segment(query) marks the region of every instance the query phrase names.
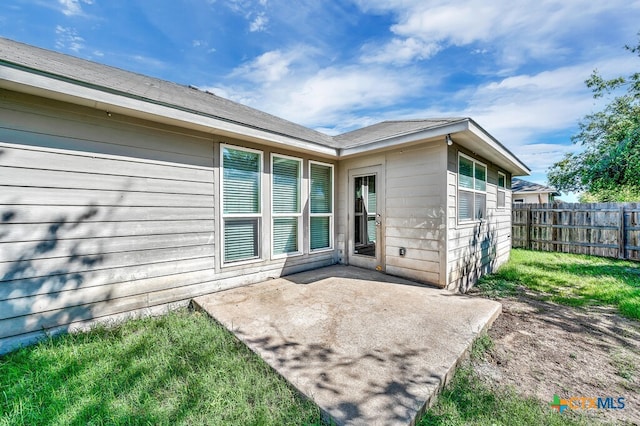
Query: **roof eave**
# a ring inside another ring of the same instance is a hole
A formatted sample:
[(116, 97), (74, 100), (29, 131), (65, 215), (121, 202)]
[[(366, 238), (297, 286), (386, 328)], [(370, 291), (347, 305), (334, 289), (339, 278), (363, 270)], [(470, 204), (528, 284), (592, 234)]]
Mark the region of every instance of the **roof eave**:
[(523, 194), (521, 195), (542, 194), (550, 194), (554, 196), (559, 196), (562, 194), (561, 193), (557, 191), (543, 190), (532, 190), (528, 191), (526, 190), (522, 190), (516, 191), (512, 190), (512, 194), (516, 195)]
[[(415, 144), (430, 139), (441, 137), (450, 134), (455, 142), (461, 146), (491, 161), (516, 176), (531, 174), (530, 169), (505, 147), (470, 118), (465, 118), (458, 121), (452, 122), (406, 134), (398, 135), (350, 147), (346, 147), (338, 150), (339, 158), (346, 158), (384, 150)], [(472, 135), (472, 137), (456, 138), (455, 134), (461, 134)]]
[(451, 133), (459, 132), (467, 130), (466, 120), (457, 122), (449, 123), (427, 129), (421, 130), (415, 132), (397, 135), (356, 145), (351, 147), (347, 146), (338, 150), (340, 158), (346, 158), (377, 151), (385, 150), (401, 146), (411, 145), (429, 139), (442, 136)]
[(0, 65), (0, 87), (6, 89), (66, 102), (114, 113), (229, 137), (306, 152), (328, 158), (345, 158), (420, 143), (430, 139), (434, 140), (447, 134), (460, 134), (465, 136), (453, 140), (462, 146), (488, 159), (514, 175), (527, 175), (531, 172), (528, 167), (518, 160), (512, 153), (472, 120), (467, 118), (451, 122), (425, 129), (372, 141), (355, 146), (338, 148), (305, 140), (204, 113), (119, 92), (114, 92), (102, 87), (64, 79), (57, 76), (2, 61)]
[(335, 148), (322, 145), (232, 122), (208, 115), (184, 110), (176, 107), (169, 106), (110, 92), (97, 88), (66, 81), (44, 74), (0, 64), (0, 87), (6, 89), (97, 109), (162, 123), (197, 130), (211, 134), (215, 134), (306, 151), (326, 157), (335, 158), (338, 154)]
[(496, 164), (504, 168), (514, 176), (530, 175), (531, 170), (510, 151), (496, 139), (480, 126), (472, 119), (468, 117), (469, 130), (484, 142), (479, 146), (477, 145), (465, 147), (489, 159)]

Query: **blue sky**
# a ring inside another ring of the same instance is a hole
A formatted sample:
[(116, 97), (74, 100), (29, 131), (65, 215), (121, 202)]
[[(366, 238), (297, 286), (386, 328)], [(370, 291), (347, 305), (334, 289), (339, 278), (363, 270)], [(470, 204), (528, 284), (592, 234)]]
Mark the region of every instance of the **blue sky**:
[(583, 82), (596, 67), (607, 78), (639, 70), (638, 59), (622, 47), (635, 42), (640, 28), (640, 1), (636, 0), (452, 0), (299, 0), (2, 0), (0, 7), (0, 36), (184, 84), (189, 84), (333, 135), (384, 120), (469, 115), (529, 165), (533, 173), (529, 179), (545, 184), (547, 168), (566, 153), (579, 148), (569, 142), (582, 116), (599, 108)]

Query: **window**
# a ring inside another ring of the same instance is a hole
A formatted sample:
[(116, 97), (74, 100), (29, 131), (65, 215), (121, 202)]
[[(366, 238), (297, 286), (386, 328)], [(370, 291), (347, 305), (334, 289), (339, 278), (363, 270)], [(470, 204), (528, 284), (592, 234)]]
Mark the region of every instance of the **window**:
[(262, 215), (261, 202), (262, 152), (253, 150), (222, 145), (221, 149), (222, 165), (222, 211), (223, 233), (223, 262), (228, 263), (260, 258), (260, 233)]
[(497, 198), (497, 208), (504, 208), (506, 203), (506, 176), (503, 172), (498, 172)]
[(487, 170), (486, 166), (460, 153), (459, 157), (458, 180), (458, 219), (460, 222), (477, 220), (483, 219), (486, 215), (486, 192)]
[(324, 164), (310, 161), (310, 191), (309, 195), (310, 199), (310, 250), (316, 250), (329, 249), (332, 247), (333, 219), (333, 165)]
[(272, 155), (271, 167), (272, 197), (272, 256), (278, 256), (301, 252), (300, 231), (302, 227), (301, 222), (302, 217), (301, 202), (301, 182), (302, 160), (295, 158), (278, 155)]

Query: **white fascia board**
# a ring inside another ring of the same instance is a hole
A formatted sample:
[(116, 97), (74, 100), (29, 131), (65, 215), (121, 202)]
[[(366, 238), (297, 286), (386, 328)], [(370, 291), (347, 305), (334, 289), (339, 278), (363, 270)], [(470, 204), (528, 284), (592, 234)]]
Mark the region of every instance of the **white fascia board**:
[(374, 151), (383, 150), (405, 145), (409, 145), (415, 143), (449, 134), (468, 130), (468, 120), (452, 123), (407, 134), (399, 135), (371, 142), (367, 142), (356, 146), (339, 149), (339, 158), (345, 158), (356, 155), (368, 153)]
[(336, 159), (337, 154), (336, 149), (305, 141), (238, 124), (204, 114), (199, 114), (151, 102), (104, 91), (41, 75), (10, 67), (2, 66), (0, 70), (0, 87), (19, 92), (48, 98), (97, 109), (176, 126), (194, 129), (208, 133), (240, 138), (271, 145), (278, 145), (294, 150), (301, 150)]
[[(470, 131), (484, 142), (485, 146), (483, 147), (476, 147), (475, 150), (480, 154), (485, 154), (490, 158), (495, 156), (496, 153), (502, 161), (495, 163), (506, 168), (514, 175), (521, 176), (530, 174), (531, 170), (506, 148), (481, 127), (471, 119), (468, 119), (469, 131)], [(487, 147), (494, 155), (486, 154)]]

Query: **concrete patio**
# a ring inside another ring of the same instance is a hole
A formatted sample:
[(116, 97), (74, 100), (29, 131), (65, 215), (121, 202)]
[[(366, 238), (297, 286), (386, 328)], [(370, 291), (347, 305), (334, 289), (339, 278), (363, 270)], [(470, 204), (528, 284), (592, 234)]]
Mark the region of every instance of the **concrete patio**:
[(501, 311), (501, 305), (495, 301), (455, 294), (443, 290), (417, 285), (410, 281), (363, 269), (337, 265), (195, 298), (194, 303), (230, 330), (303, 394), (312, 400), (339, 425), (403, 425), (412, 424), (451, 375), (457, 364), (466, 354), (475, 337), (495, 320)]

